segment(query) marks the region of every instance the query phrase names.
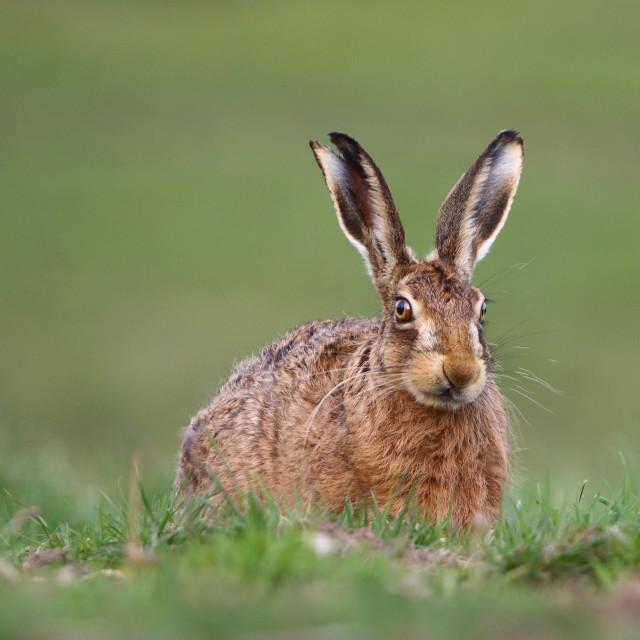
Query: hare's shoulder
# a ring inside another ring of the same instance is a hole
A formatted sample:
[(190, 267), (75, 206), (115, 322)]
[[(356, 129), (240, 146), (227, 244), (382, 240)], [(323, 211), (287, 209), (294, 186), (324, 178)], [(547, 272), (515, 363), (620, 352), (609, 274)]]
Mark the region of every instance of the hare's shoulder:
[(262, 376), (272, 376), (279, 372), (296, 376), (321, 368), (325, 370), (339, 366), (365, 342), (375, 337), (380, 329), (380, 322), (372, 319), (357, 319), (348, 317), (338, 320), (317, 321), (296, 327), (278, 340), (264, 347), (260, 353), (240, 363), (236, 368), (229, 381), (229, 385), (235, 387), (255, 384)]

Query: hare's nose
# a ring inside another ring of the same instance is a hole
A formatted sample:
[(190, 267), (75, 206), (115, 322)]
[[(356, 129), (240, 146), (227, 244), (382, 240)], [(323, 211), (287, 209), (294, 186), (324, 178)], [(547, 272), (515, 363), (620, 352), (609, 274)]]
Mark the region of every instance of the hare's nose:
[(476, 362), (467, 360), (447, 359), (443, 366), (443, 372), (445, 377), (452, 386), (458, 388), (463, 388), (471, 384), (477, 380), (480, 375), (480, 365)]

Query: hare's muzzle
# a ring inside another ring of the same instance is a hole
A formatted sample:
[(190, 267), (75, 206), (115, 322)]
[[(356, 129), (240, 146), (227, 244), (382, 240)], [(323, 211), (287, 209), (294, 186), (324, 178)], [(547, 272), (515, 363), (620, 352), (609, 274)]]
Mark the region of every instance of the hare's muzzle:
[(448, 358), (443, 364), (443, 372), (444, 376), (453, 389), (463, 389), (472, 385), (480, 378), (482, 370), (480, 365), (477, 361), (469, 360), (452, 359)]
[(470, 358), (460, 358), (444, 357), (442, 363), (442, 387), (434, 394), (434, 401), (430, 404), (451, 410), (472, 402), (479, 396), (484, 388), (486, 378), (482, 361)]
[(413, 361), (411, 369), (412, 373), (408, 381), (408, 389), (421, 404), (450, 411), (455, 410), (476, 400), (483, 390), (486, 382), (486, 374), (485, 367), (482, 361), (471, 354), (467, 357), (429, 353), (429, 355), (423, 354), (417, 359)]

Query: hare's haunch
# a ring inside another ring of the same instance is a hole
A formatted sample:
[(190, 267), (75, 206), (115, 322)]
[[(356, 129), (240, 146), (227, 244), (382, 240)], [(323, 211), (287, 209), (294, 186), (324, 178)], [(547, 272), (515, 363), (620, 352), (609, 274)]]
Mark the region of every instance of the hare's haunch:
[(210, 492), (213, 496), (265, 489), (285, 505), (300, 499), (339, 511), (348, 499), (355, 503), (374, 499), (398, 513), (410, 497), (426, 516), (440, 521), (450, 515), (456, 525), (493, 521), (499, 511), (502, 491), (508, 476), (507, 420), (503, 402), (492, 373), (490, 352), (482, 331), (486, 305), (483, 294), (470, 284), (475, 263), (485, 256), (505, 222), (517, 188), (522, 166), (523, 142), (515, 131), (503, 131), (492, 141), (452, 189), (439, 211), (434, 252), (420, 260), (405, 244), (404, 231), (388, 187), (378, 167), (356, 141), (342, 133), (329, 134), (337, 152), (313, 140), (310, 144), (331, 194), (342, 230), (363, 256), (382, 303), (382, 319), (323, 321), (301, 326), (240, 365), (207, 407), (199, 412), (184, 433), (176, 484), (188, 496)]

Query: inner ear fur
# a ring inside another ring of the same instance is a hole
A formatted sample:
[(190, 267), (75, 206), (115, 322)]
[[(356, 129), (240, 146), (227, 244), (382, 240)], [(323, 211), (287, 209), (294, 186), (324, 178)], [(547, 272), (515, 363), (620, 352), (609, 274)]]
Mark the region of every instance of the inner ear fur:
[(382, 297), (387, 296), (394, 268), (399, 264), (413, 261), (405, 243), (404, 230), (388, 186), (381, 172), (369, 154), (352, 138), (345, 134), (335, 132), (328, 135), (338, 152), (316, 141), (310, 141), (311, 148), (322, 171), (334, 205), (341, 228), (347, 237), (363, 256), (372, 279)]
[(523, 140), (517, 131), (506, 130), (499, 133), (457, 182), (441, 206), (436, 231), (436, 249), (439, 258), (454, 265), (470, 277), (476, 263), (486, 255), (506, 221), (521, 175), (523, 155)]

